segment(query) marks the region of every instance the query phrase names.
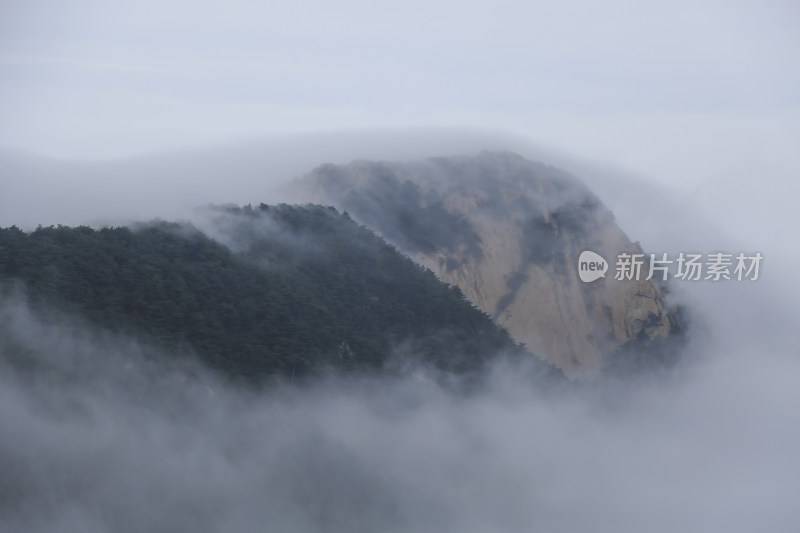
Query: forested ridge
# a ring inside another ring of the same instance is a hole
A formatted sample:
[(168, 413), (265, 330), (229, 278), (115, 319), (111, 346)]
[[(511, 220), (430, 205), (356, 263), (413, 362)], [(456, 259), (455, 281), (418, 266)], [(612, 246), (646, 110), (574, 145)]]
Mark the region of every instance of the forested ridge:
[(99, 326), (121, 333), (143, 336), (171, 349), (190, 349), (211, 366), (235, 376), (257, 379), (276, 374), (303, 375), (329, 368), (370, 370), (383, 368), (392, 356), (404, 352), (443, 369), (456, 372), (474, 371), (499, 352), (528, 356), (506, 333), (466, 300), (460, 290), (441, 283), (431, 272), (412, 262), (369, 230), (329, 206), (261, 206), (217, 209), (215, 240), (189, 225), (159, 222), (132, 228), (42, 227), (27, 233), (15, 227), (0, 229), (0, 279), (23, 282), (32, 304), (79, 314)]

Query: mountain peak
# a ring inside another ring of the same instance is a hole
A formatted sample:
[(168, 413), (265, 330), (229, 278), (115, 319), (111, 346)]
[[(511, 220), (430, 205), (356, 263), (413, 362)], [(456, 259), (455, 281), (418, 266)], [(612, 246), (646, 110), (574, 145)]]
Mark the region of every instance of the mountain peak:
[(574, 376), (591, 375), (612, 364), (627, 347), (646, 345), (669, 338), (677, 330), (676, 309), (669, 304), (664, 286), (652, 280), (618, 281), (611, 276), (586, 284), (578, 278), (578, 257), (583, 250), (591, 250), (612, 261), (620, 252), (641, 253), (641, 248), (618, 227), (611, 212), (578, 178), (546, 164), (528, 160), (513, 152), (482, 152), (474, 156), (440, 157), (407, 163), (358, 161), (342, 166), (324, 165), (295, 181), (292, 192), (305, 200), (334, 204), (377, 232), (419, 263), (431, 269), (443, 281), (460, 288), (468, 299), (510, 332), (515, 339)]

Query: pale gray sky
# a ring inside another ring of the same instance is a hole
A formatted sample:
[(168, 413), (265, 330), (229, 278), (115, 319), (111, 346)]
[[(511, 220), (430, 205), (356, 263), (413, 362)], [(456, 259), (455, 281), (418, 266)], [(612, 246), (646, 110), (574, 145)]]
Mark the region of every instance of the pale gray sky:
[(606, 160), (691, 188), (741, 159), (795, 164), (800, 128), (800, 4), (788, 0), (642, 2), (638, 1), (464, 2), (270, 1), (143, 0), (139, 2), (0, 0), (0, 146), (63, 158), (109, 158), (281, 133), (415, 126), (462, 126), (506, 131), (585, 156)]
[[(160, 216), (175, 220), (199, 204), (268, 201), (271, 184), (322, 163), (369, 156), (384, 158), (518, 145), (517, 136), (613, 165), (541, 157), (577, 173), (604, 198), (625, 231), (652, 251), (763, 251), (762, 278), (756, 283), (674, 284), (696, 318), (686, 368), (662, 382), (540, 398), (521, 374), (498, 370), (489, 392), (458, 400), (415, 383), (348, 384), (253, 397), (201, 374), (196, 381), (153, 366), (124, 363), (138, 354), (135, 343), (85, 331), (72, 322), (39, 322), (16, 298), (0, 300), (0, 328), (42, 360), (43, 380), (20, 379), (4, 367), (0, 375), (0, 427), (15, 439), (0, 439), (5, 487), (22, 487), (0, 518), (8, 530), (91, 531), (109, 528), (250, 531), (272, 524), (277, 530), (317, 531), (316, 517), (331, 517), (344, 530), (517, 531), (794, 531), (800, 519), (794, 496), (800, 491), (797, 337), (800, 251), (795, 247), (800, 184), (800, 4), (796, 1), (695, 1), (397, 2), (387, 7), (376, 2), (141, 0), (136, 2), (0, 0), (0, 226), (118, 222)], [(66, 162), (17, 157), (3, 147), (59, 158), (97, 160), (189, 148), (176, 154), (101, 162)], [(411, 126), (438, 129), (328, 134), (318, 132)], [(509, 132), (510, 136), (455, 135), (450, 127)], [(650, 179), (629, 178), (615, 164)]]

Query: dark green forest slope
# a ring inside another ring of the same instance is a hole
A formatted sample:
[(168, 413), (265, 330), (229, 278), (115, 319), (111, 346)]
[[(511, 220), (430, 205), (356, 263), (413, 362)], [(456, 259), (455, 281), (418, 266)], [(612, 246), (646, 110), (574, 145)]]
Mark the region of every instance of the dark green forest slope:
[(213, 234), (226, 246), (189, 226), (167, 223), (148, 224), (138, 228), (41, 227), (28, 234), (14, 227), (0, 230), (0, 281), (22, 281), (33, 304), (79, 314), (109, 330), (139, 335), (172, 349), (191, 349), (210, 365), (231, 375), (259, 379), (271, 375), (303, 375), (326, 368), (379, 369), (396, 353), (409, 353), (442, 369), (461, 373), (475, 370), (500, 351), (529, 357), (489, 317), (472, 306), (457, 288), (447, 286), (364, 227), (334, 209), (318, 206), (263, 206), (217, 210)]

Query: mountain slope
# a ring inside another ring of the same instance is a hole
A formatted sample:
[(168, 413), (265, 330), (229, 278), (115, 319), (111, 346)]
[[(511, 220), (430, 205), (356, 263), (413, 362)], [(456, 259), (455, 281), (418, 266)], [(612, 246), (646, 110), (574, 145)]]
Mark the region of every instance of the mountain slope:
[(0, 279), (23, 281), (34, 302), (81, 314), (98, 324), (113, 330), (145, 335), (163, 345), (190, 348), (206, 362), (233, 375), (259, 379), (271, 374), (300, 375), (330, 367), (354, 369), (381, 368), (404, 346), (424, 360), (448, 371), (465, 372), (477, 369), (497, 352), (522, 353), (508, 335), (462, 297), (461, 292), (444, 284), (369, 231), (333, 209), (319, 206), (261, 206), (257, 208), (233, 208), (216, 211), (215, 233), (229, 244), (229, 248), (189, 227), (163, 223), (132, 230), (127, 228), (47, 227), (27, 234), (13, 227), (0, 230)]
[[(296, 180), (288, 189), (291, 196), (308, 201), (332, 203), (374, 229), (421, 264), (433, 270), (441, 280), (461, 288), (466, 297), (508, 330), (516, 339), (573, 375), (592, 374), (611, 364), (614, 354), (622, 353), (624, 347), (653, 347), (678, 331), (677, 310), (668, 301), (664, 285), (649, 281), (614, 281), (612, 263), (619, 252), (642, 252), (615, 223), (612, 213), (578, 179), (547, 165), (528, 161), (513, 153), (483, 153), (475, 157), (437, 158), (414, 163), (357, 162), (344, 166), (325, 165)], [(584, 250), (593, 250), (612, 262), (611, 272), (605, 279), (583, 284), (577, 277), (578, 255)]]

